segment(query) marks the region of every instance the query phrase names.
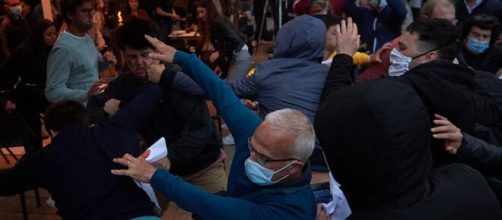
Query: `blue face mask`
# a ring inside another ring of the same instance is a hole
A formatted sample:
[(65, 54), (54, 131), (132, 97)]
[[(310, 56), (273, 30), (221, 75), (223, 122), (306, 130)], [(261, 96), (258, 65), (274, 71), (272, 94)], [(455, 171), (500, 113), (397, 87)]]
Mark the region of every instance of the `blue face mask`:
[(280, 181), (284, 179), (289, 176), (289, 174), (277, 180), (273, 181), (272, 182), (272, 178), (276, 173), (280, 172), (288, 167), (294, 163), (294, 161), (290, 163), (278, 170), (274, 172), (274, 171), (263, 166), (254, 161), (249, 158), (245, 161), (245, 168), (246, 176), (254, 183), (258, 185), (264, 186), (265, 185), (271, 185)]
[(474, 39), (468, 39), (467, 43), (466, 45), (468, 50), (474, 54), (478, 55), (479, 54), (483, 53), (485, 51), (489, 48), (489, 41), (482, 41)]

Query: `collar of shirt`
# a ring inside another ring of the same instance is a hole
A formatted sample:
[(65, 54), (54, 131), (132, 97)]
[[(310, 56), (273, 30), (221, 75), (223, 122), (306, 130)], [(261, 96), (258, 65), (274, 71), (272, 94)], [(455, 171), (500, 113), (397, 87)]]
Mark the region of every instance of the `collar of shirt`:
[(471, 6), (467, 1), (468, 0), (464, 0), (464, 3), (469, 14), (471, 14), (473, 10), (481, 4), (483, 0), (477, 0), (473, 3), (475, 4)]

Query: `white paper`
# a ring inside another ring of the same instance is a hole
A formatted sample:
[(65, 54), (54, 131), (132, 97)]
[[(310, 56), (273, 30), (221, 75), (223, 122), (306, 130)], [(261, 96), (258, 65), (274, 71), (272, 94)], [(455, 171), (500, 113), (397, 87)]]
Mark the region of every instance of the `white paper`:
[(167, 148), (166, 142), (163, 136), (146, 150), (150, 152), (149, 153), (148, 157), (144, 158), (150, 163), (153, 163), (161, 159), (166, 157), (168, 153)]
[(150, 184), (148, 183), (138, 182), (140, 181), (135, 180), (135, 182), (138, 186), (139, 187), (146, 192), (150, 199), (155, 205), (158, 210), (160, 210), (160, 206), (157, 199), (154, 191)]
[(327, 203), (322, 203), (323, 206), (326, 212), (330, 217), (330, 220), (344, 220), (350, 216), (351, 212), (350, 206), (349, 205), (343, 193), (340, 188), (339, 189), (340, 185), (332, 176), (330, 172), (329, 176), (330, 176), (329, 184), (330, 182), (330, 189), (332, 196), (333, 200), (330, 202), (326, 204)]

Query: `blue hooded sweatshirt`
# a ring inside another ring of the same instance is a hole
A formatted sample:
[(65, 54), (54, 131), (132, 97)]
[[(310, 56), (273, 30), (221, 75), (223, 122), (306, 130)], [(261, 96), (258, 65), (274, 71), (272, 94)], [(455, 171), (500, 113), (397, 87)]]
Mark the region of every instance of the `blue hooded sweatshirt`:
[(303, 15), (288, 22), (279, 30), (276, 43), (273, 50), (274, 58), (258, 65), (253, 75), (247, 77), (236, 81), (227, 81), (238, 97), (259, 101), (259, 113), (261, 118), (271, 112), (286, 108), (290, 108), (298, 110), (302, 112), (313, 122), (319, 103), (320, 97), (328, 72), (328, 66), (319, 63), (323, 56), (326, 29), (324, 23), (319, 19), (307, 15)]

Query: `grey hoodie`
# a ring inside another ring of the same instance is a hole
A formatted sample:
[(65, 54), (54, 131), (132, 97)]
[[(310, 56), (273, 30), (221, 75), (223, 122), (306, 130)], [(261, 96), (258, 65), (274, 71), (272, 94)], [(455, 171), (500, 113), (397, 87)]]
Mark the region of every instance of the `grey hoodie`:
[(322, 21), (311, 16), (303, 15), (292, 20), (287, 23), (279, 30), (277, 38), (278, 40), (274, 47), (274, 59), (262, 63), (257, 66), (254, 74), (242, 79), (228, 82), (238, 97), (259, 101), (259, 113), (262, 118), (270, 112), (286, 108), (292, 108), (302, 111), (312, 122), (319, 103), (320, 96), (328, 73), (328, 67), (320, 63), (323, 53), (326, 29)]

